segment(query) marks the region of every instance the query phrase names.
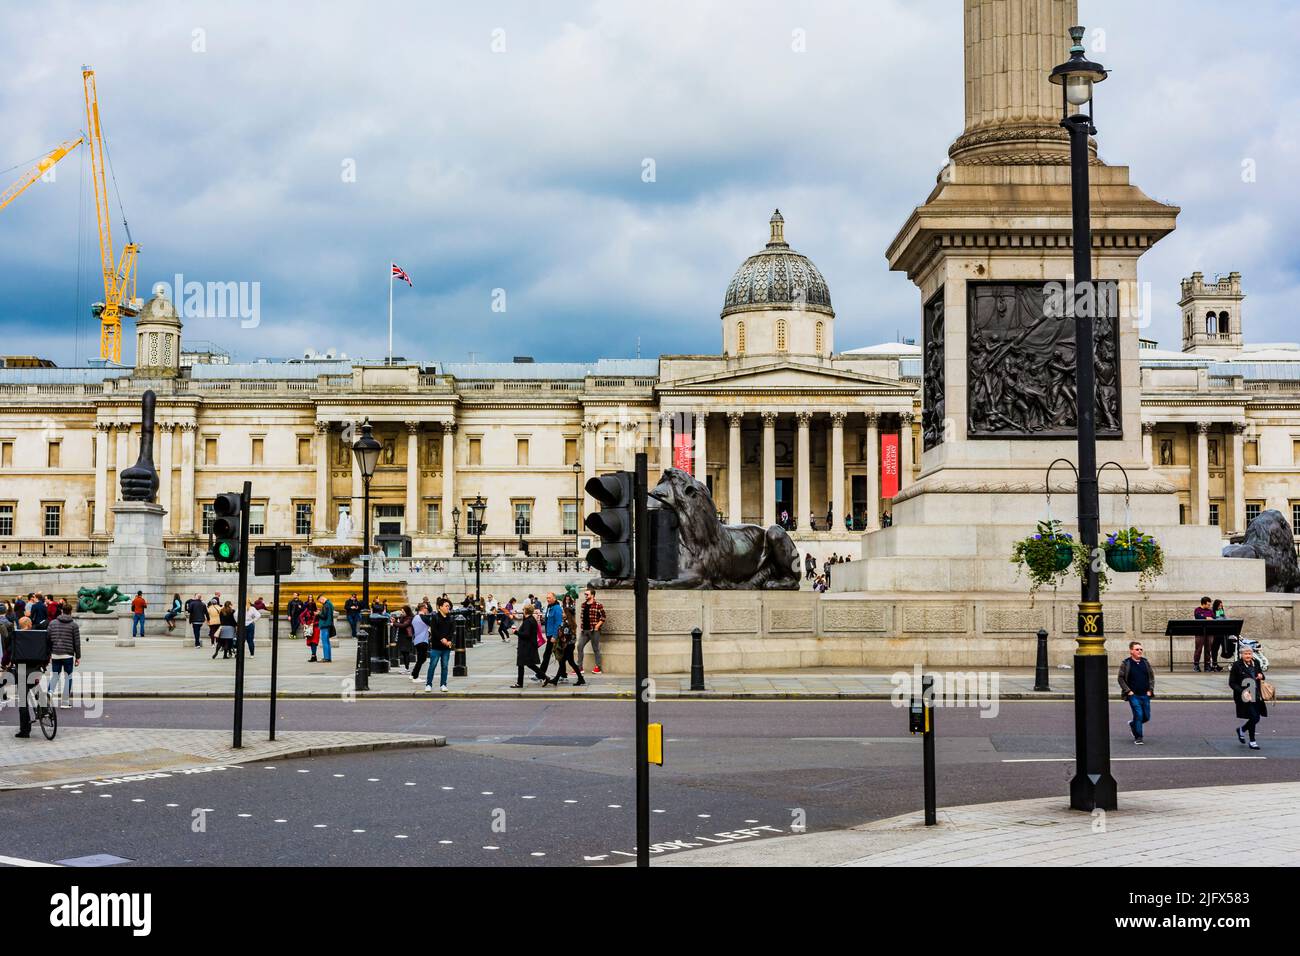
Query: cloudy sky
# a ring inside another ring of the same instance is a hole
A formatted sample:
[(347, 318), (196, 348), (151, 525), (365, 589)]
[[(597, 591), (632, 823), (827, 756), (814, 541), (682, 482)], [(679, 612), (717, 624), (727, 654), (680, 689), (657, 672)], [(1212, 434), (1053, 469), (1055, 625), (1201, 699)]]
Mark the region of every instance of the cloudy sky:
[[(831, 286), (841, 350), (918, 333), (919, 295), (905, 276), (887, 271), (883, 251), (911, 209), (925, 198), (963, 122), (960, 0), (464, 3), (53, 2), (7, 7), (0, 42), (0, 169), (1, 189), (32, 159), (85, 127), (80, 64), (94, 66), (118, 190), (140, 252), (141, 289), (183, 273), (186, 280), (259, 283), (259, 324), (245, 329), (237, 318), (187, 319), (186, 340), (210, 340), (245, 359), (336, 347), (352, 355), (384, 355), (390, 258), (416, 283), (396, 288), (396, 353), (446, 361), (507, 359), (521, 353), (550, 361), (720, 351), (719, 307), (732, 271), (764, 243), (772, 207), (783, 209), (787, 239), (816, 262)], [(1205, 0), (1080, 0), (1080, 18), (1105, 38), (1101, 60), (1114, 70), (1097, 103), (1103, 159), (1132, 166), (1132, 179), (1152, 197), (1182, 206), (1178, 229), (1141, 260), (1155, 303), (1153, 333), (1165, 347), (1178, 347), (1177, 279), (1194, 271), (1244, 273), (1249, 340), (1295, 340), (1295, 303), (1300, 296), (1300, 64), (1294, 55), (1300, 4), (1255, 0), (1248, 6)], [(0, 214), (0, 353), (38, 353), (70, 365), (97, 353), (97, 329), (87, 305), (102, 295), (84, 149), (61, 162), (54, 183), (38, 183)]]

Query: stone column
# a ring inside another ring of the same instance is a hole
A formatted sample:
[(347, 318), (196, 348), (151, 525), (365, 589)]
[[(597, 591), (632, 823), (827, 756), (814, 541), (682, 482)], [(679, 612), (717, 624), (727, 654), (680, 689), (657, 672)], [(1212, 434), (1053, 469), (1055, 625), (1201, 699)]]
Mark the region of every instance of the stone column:
[(130, 422), (119, 422), (114, 425), (116, 432), (116, 457), (112, 481), (112, 487), (108, 490), (114, 502), (121, 498), (120, 477), (122, 471), (134, 463), (129, 457), (129, 438), (131, 426)]
[(693, 465), (694, 476), (702, 483), (707, 484), (707, 411), (696, 411), (694, 422)]
[[(597, 435), (599, 422), (588, 420), (583, 422), (584, 443), (583, 454), (583, 485), (597, 474)], [(589, 514), (596, 510), (596, 504), (593, 498), (584, 491), (583, 500), (583, 514)]]
[(201, 527), (197, 524), (196, 491), (196, 443), (197, 423), (181, 423), (182, 450), (180, 498), (180, 532), (184, 534), (192, 534), (201, 532)]
[(741, 430), (743, 413), (733, 412), (728, 414), (729, 435), (728, 452), (728, 501), (727, 512), (730, 523), (736, 524), (743, 522), (743, 500), (741, 467), (742, 463)]
[(173, 433), (176, 426), (174, 422), (163, 422), (158, 425), (161, 432), (161, 440), (160, 455), (156, 465), (159, 478), (159, 502), (165, 512), (163, 519), (163, 534), (171, 534), (175, 524), (172, 512), (172, 472), (173, 450)]
[(414, 535), (422, 525), (422, 520), (419, 514), (420, 498), (419, 429), (420, 421), (406, 421), (406, 425), (408, 432), (406, 490), (406, 502), (405, 506), (406, 516), (404, 525), (408, 536)]
[(442, 467), (442, 493), (441, 512), (443, 519), (443, 534), (454, 534), (451, 519), (452, 508), (457, 507), (455, 500), (455, 483), (454, 436), (456, 425), (455, 420), (445, 420), (440, 423), (443, 430)]
[(796, 490), (795, 511), (799, 528), (811, 531), (810, 460), (810, 437), (809, 432), (811, 413), (805, 411), (797, 412)]
[(1195, 424), (1196, 432), (1196, 505), (1195, 523), (1208, 526), (1209, 508), (1208, 447), (1208, 432), (1212, 423), (1198, 420)]
[(673, 466), (674, 462), (673, 454), (672, 413), (666, 412), (660, 412), (658, 417), (659, 423), (659, 439), (660, 461), (661, 468), (666, 469)]
[(1142, 422), (1141, 426), (1142, 438), (1142, 447), (1143, 457), (1146, 463), (1149, 467), (1154, 465), (1153, 448), (1153, 435), (1155, 428), (1155, 423), (1151, 422)]
[(1232, 513), (1229, 526), (1232, 531), (1240, 533), (1246, 531), (1244, 469), (1244, 434), (1247, 423), (1235, 421), (1232, 425), (1232, 442), (1231, 449), (1232, 465), (1230, 475), (1230, 492)]
[(845, 502), (845, 475), (843, 450), (845, 413), (841, 411), (831, 413), (830, 460), (830, 500), (833, 524), (829, 530), (834, 531), (836, 527), (845, 527), (845, 517), (847, 513)]
[(331, 526), (329, 514), (330, 503), (329, 494), (331, 467), (329, 455), (329, 421), (318, 419), (315, 423), (316, 433), (314, 441), (315, 489), (315, 503), (313, 509), (313, 524), (314, 534), (325, 535)]
[[(349, 448), (348, 453), (351, 469), (350, 512), (352, 528), (355, 537), (360, 538), (363, 533), (364, 484), (359, 463), (355, 454)], [(355, 436), (354, 441), (360, 437), (361, 431), (361, 422), (351, 422), (351, 428), (345, 429), (344, 436), (351, 434)]]
[(879, 509), (880, 493), (879, 425), (880, 415), (876, 412), (868, 412), (866, 416), (867, 428), (867, 493), (867, 530), (877, 530), (880, 526), (880, 513)]
[(109, 463), (108, 444), (108, 434), (111, 423), (96, 421), (95, 426), (96, 457), (95, 462), (95, 507), (93, 529), (94, 534), (101, 535), (106, 533), (107, 515), (111, 503), (108, 486)]
[(623, 421), (620, 437), (622, 451), (623, 469), (630, 471), (635, 469), (635, 456), (638, 449), (638, 423), (633, 420)]
[(762, 412), (763, 431), (762, 454), (762, 507), (763, 525), (769, 527), (776, 523), (775, 480), (775, 430), (776, 412)]
[(910, 411), (900, 414), (899, 447), (899, 487), (900, 491), (911, 483), (913, 475), (913, 457), (912, 453), (913, 441), (913, 429), (914, 415)]

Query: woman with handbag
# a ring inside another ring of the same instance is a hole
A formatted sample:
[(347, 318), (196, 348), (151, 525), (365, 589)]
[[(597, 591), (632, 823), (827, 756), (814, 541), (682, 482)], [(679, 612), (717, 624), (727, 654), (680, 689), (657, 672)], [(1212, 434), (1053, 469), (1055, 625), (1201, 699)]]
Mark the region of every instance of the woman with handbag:
[(397, 650), (401, 667), (406, 674), (411, 674), (411, 664), (414, 653), (414, 628), (413, 621), (415, 615), (410, 605), (404, 605), (401, 611), (393, 618), (391, 626), (395, 629)]
[(538, 666), (537, 647), (538, 625), (531, 606), (526, 604), (523, 608), (522, 619), (516, 633), (517, 642), (516, 661), (518, 672), (517, 682), (510, 686), (515, 689), (521, 689), (523, 685), (523, 677), (525, 668), (532, 670), (538, 680), (546, 681)]
[(319, 626), (314, 608), (309, 605), (301, 612), (300, 624), (305, 637), (305, 641), (309, 648), (311, 655), (308, 662), (313, 663), (318, 661), (317, 650), (320, 638)]
[(1230, 667), (1229, 684), (1233, 692), (1237, 718), (1247, 722), (1236, 731), (1240, 743), (1247, 743), (1251, 750), (1260, 749), (1256, 741), (1256, 728), (1260, 719), (1268, 716), (1266, 701), (1274, 697), (1273, 685), (1264, 679), (1264, 672), (1255, 658), (1253, 650), (1249, 645), (1242, 644), (1239, 659)]

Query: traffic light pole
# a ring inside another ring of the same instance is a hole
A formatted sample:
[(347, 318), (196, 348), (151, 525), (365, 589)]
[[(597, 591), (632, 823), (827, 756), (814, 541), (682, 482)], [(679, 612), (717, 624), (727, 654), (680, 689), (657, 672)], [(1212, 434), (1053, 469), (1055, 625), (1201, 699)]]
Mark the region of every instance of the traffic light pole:
[(647, 500), (647, 455), (639, 452), (635, 457), (635, 472), (633, 480), (635, 635), (636, 805), (636, 866), (648, 868), (650, 839), (649, 812), (649, 745), (648, 608), (648, 578), (650, 547)]
[[(276, 727), (277, 683), (278, 671), (278, 623), (280, 603), (280, 568), (277, 560), (273, 583), (273, 600), (271, 616), (271, 673), (269, 709), (269, 740), (274, 742)], [(282, 545), (276, 544), (277, 556)]]
[(241, 495), (239, 564), (236, 615), (236, 631), (235, 697), (232, 746), (237, 749), (242, 748), (242, 727), (243, 707), (245, 626), (248, 584), (248, 551), (251, 491), (251, 481), (245, 481)]

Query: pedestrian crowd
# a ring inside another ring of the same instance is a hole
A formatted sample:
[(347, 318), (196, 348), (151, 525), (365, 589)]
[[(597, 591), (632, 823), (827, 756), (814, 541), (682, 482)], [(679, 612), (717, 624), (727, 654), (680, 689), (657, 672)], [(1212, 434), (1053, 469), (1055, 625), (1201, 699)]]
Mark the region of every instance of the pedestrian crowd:
[(832, 569), (834, 565), (851, 561), (850, 557), (833, 553), (824, 560), (819, 574), (816, 557), (810, 552), (805, 555), (805, 580), (812, 582), (811, 586), (813, 590), (819, 593), (823, 593), (828, 590), (831, 581)]
[[(18, 672), (14, 657), (14, 642), (18, 631), (46, 632), (46, 658), (43, 665), (28, 666), (19, 715), (19, 731), (14, 735), (19, 738), (29, 738), (31, 729), (31, 712), (25, 704), (31, 691), (39, 687), (42, 676), (49, 673), (45, 691), (64, 708), (72, 707), (74, 668), (81, 666), (82, 650), (80, 628), (72, 613), (73, 607), (65, 600), (38, 592), (32, 592), (9, 601), (0, 600), (0, 668), (16, 677)], [(5, 692), (9, 694), (9, 685), (6, 681)]]

